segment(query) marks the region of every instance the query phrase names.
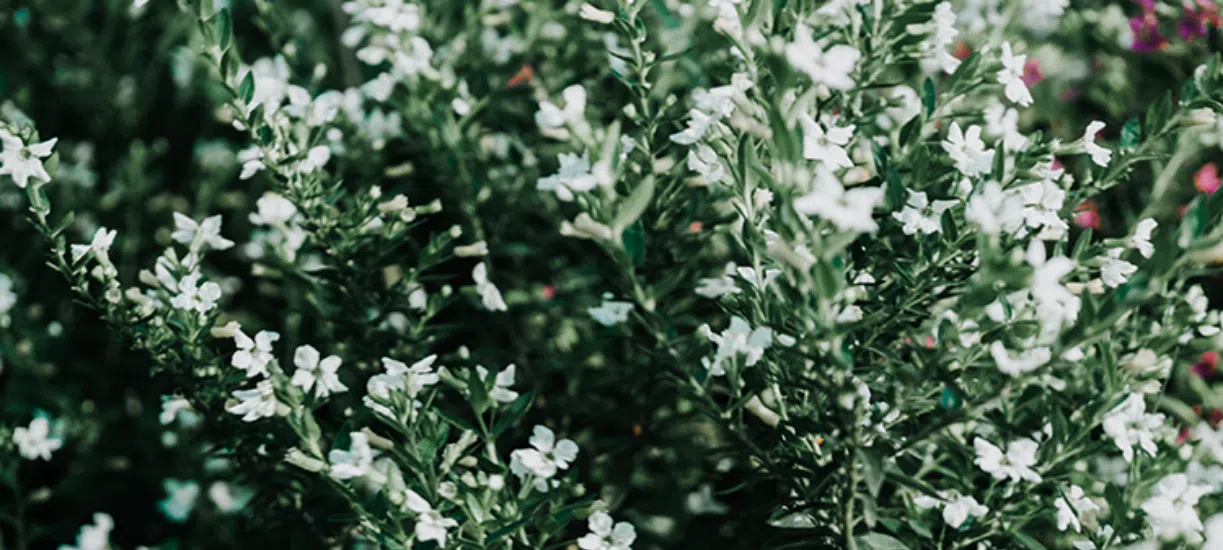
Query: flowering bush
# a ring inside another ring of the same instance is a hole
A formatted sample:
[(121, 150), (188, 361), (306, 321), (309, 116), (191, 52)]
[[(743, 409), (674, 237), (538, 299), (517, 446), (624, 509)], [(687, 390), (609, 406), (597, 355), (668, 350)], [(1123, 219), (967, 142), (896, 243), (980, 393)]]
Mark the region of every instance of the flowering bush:
[(1210, 299), (1223, 252), (1223, 209), (1216, 163), (1223, 148), (1223, 64), (1216, 3), (877, 0), (323, 1), (33, 2), (0, 11), (0, 170), (0, 384), (1, 548), (277, 547), (627, 550), (631, 548), (1223, 548), (1223, 392), (1215, 385), (1223, 324)]

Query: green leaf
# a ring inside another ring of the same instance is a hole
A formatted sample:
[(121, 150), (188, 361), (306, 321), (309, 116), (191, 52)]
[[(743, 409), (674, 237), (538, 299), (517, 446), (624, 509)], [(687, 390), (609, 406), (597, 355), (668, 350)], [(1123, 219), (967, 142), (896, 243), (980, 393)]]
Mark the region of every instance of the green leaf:
[(222, 52), (228, 51), (232, 38), (232, 20), (230, 11), (228, 7), (223, 7), (217, 14), (215, 21), (215, 28), (219, 47)]
[(50, 234), (51, 238), (57, 237), (65, 231), (73, 222), (75, 218), (75, 214), (74, 211), (69, 211), (52, 230)]
[(635, 224), (623, 232), (621, 240), (630, 261), (633, 266), (639, 266), (644, 262), (646, 245), (644, 232), (640, 224)]
[(1046, 547), (1028, 535), (1018, 531), (1013, 531), (1009, 534), (1013, 539), (1023, 545), (1023, 546), (1032, 550), (1046, 550)]
[(1146, 120), (1144, 125), (1146, 129), (1146, 135), (1148, 139), (1153, 135), (1162, 131), (1163, 127), (1171, 113), (1172, 108), (1171, 101), (1171, 93), (1169, 90), (1159, 99), (1152, 103), (1148, 108), (1146, 114)]
[(1181, 90), (1179, 101), (1182, 105), (1191, 102), (1199, 96), (1199, 90), (1194, 79), (1190, 78), (1185, 83)]
[(241, 82), (238, 89), (238, 96), (245, 104), (249, 105), (253, 97), (255, 89), (255, 84), (253, 78), (253, 71), (248, 71), (246, 75)]
[(1128, 149), (1134, 147), (1139, 143), (1141, 136), (1141, 122), (1136, 116), (1129, 119), (1122, 128), (1120, 144), (1122, 149)]
[(900, 129), (899, 140), (901, 147), (911, 147), (920, 134), (920, 130), (924, 121), (922, 116), (915, 116)]
[(647, 176), (622, 203), (613, 222), (612, 230), (619, 235), (628, 227), (636, 222), (646, 210), (653, 196), (655, 189), (655, 179), (651, 176)]
[(469, 392), (469, 400), (474, 412), (478, 415), (482, 415), (491, 406), (491, 402), (485, 380), (481, 379), (476, 369), (468, 369), (467, 384)]
[(885, 173), (885, 194), (887, 201), (889, 210), (897, 210), (901, 208), (906, 204), (908, 196), (900, 175), (893, 167), (889, 167)]
[(939, 404), (944, 409), (953, 411), (958, 409), (962, 406), (963, 400), (961, 396), (951, 387), (945, 387), (940, 395)]
[(951, 243), (955, 243), (959, 239), (958, 226), (956, 225), (954, 216), (951, 210), (947, 210), (941, 216), (940, 221), (942, 232), (945, 240)]
[(501, 416), (497, 420), (493, 428), (492, 433), (493, 438), (497, 438), (512, 426), (516, 425), (523, 417), (529, 408), (530, 404), (534, 398), (534, 393), (528, 393), (520, 396), (501, 411)]
[(433, 409), (447, 421), (459, 428), (477, 433), (481, 433), (475, 422), (470, 419), (466, 418), (454, 411), (448, 410), (443, 407), (439, 406)]
[(1085, 259), (1093, 237), (1093, 229), (1087, 228), (1081, 233), (1075, 243), (1071, 256), (1072, 259), (1079, 260)]
[(861, 454), (864, 473), (864, 480), (871, 496), (876, 498), (881, 488), (884, 480), (886, 476), (885, 465), (881, 457), (871, 448), (864, 448)]
[(870, 533), (857, 537), (856, 541), (863, 550), (909, 550), (909, 547), (896, 538), (879, 533)]
[(1004, 182), (1006, 154), (1005, 145), (1002, 141), (999, 141), (994, 154), (994, 164), (992, 168), (991, 176), (994, 181)]
[(925, 115), (928, 117), (933, 115), (936, 105), (936, 94), (934, 81), (930, 77), (926, 77), (923, 83), (922, 99), (925, 110)]

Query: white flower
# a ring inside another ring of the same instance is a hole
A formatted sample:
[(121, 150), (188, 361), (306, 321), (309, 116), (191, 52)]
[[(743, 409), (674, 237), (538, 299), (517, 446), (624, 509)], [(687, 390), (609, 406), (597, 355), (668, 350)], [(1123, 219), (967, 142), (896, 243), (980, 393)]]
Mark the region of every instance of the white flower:
[(508, 308), (498, 288), (488, 279), (487, 272), (487, 266), (483, 261), (473, 268), (473, 279), (476, 284), (476, 288), (481, 297), (482, 302), (485, 308), (490, 311), (506, 311)]
[(734, 278), (725, 275), (717, 278), (704, 278), (699, 281), (699, 286), (694, 290), (697, 294), (710, 299), (716, 299), (728, 294), (736, 294), (742, 291), (737, 285)]
[(983, 112), (985, 124), (985, 132), (990, 135), (1002, 138), (1005, 149), (1013, 152), (1025, 149), (1028, 144), (1028, 139), (1018, 128), (1018, 111), (1013, 108), (1008, 108), (1000, 102), (995, 102), (985, 108)]
[(591, 515), (588, 520), (590, 532), (577, 540), (579, 548), (583, 550), (629, 550), (636, 537), (635, 527), (627, 522), (614, 523), (612, 518), (607, 512), (599, 511)]
[[(8, 313), (17, 304), (17, 295), (13, 288), (14, 284), (12, 278), (0, 272), (0, 319), (3, 319), (4, 314)], [(2, 365), (0, 365), (0, 370), (2, 370)]]
[(1000, 371), (1013, 377), (1032, 371), (1048, 363), (1051, 358), (1051, 349), (1043, 347), (1026, 350), (1016, 356), (1011, 354), (1005, 347), (1001, 341), (994, 341), (990, 347), (990, 353)]
[(1092, 121), (1087, 127), (1082, 138), (1084, 149), (1091, 157), (1092, 161), (1099, 166), (1107, 166), (1111, 159), (1112, 151), (1100, 146), (1095, 143), (1096, 134), (1105, 128), (1105, 123), (1100, 121)]
[(267, 167), (262, 160), (264, 157), (264, 153), (256, 145), (239, 152), (237, 156), (238, 160), (243, 163), (241, 172), (239, 176), (240, 181), (249, 179), (262, 170)]
[(634, 306), (632, 302), (609, 300), (610, 294), (606, 294), (601, 305), (597, 307), (592, 307), (587, 309), (588, 314), (597, 322), (604, 326), (610, 327), (627, 320), (629, 314), (632, 310)]
[(984, 439), (977, 437), (974, 441), (974, 447), (977, 455), (975, 462), (983, 471), (990, 474), (997, 480), (1009, 479), (1013, 481), (1027, 480), (1035, 483), (1041, 481), (1041, 476), (1031, 468), (1037, 463), (1037, 443), (1030, 439), (1018, 439), (1009, 444), (1005, 453), (1000, 449)]
[(785, 50), (786, 58), (795, 69), (808, 75), (815, 84), (822, 84), (833, 90), (848, 90), (854, 86), (854, 82), (850, 75), (862, 54), (857, 49), (844, 45), (835, 45), (825, 51), (813, 41), (811, 29), (804, 24), (799, 24), (795, 29), (794, 42), (787, 44)]
[(1146, 513), (1148, 522), (1157, 538), (1165, 540), (1173, 540), (1183, 536), (1195, 537), (1205, 529), (1195, 509), (1200, 497), (1209, 492), (1206, 488), (1190, 484), (1186, 474), (1171, 474), (1161, 479), (1154, 488), (1150, 497), (1142, 505), (1142, 510)]
[(76, 546), (61, 545), (60, 550), (108, 550), (109, 546), (109, 535), (114, 526), (113, 519), (106, 513), (95, 513), (93, 517), (94, 524), (82, 526), (77, 538)]
[[(514, 364), (510, 364), (495, 375), (494, 386), (489, 395), (493, 400), (502, 403), (511, 403), (519, 397), (519, 393), (509, 388), (515, 383), (515, 374), (516, 368)], [(486, 380), (490, 372), (482, 366), (477, 366), (476, 369), (480, 379)]]
[(287, 224), (297, 213), (296, 205), (281, 195), (267, 191), (256, 203), (257, 212), (250, 214), (249, 219), (253, 224), (273, 226)]
[(86, 245), (76, 244), (71, 245), (71, 254), (73, 262), (77, 262), (89, 253), (103, 266), (107, 269), (108, 274), (112, 276), (116, 274), (109, 256), (109, 251), (117, 235), (117, 230), (108, 230), (104, 227), (99, 227), (95, 232), (90, 243)]
[(1014, 194), (1003, 191), (999, 182), (989, 181), (984, 184), (980, 190), (969, 198), (965, 213), (965, 220), (974, 224), (983, 232), (989, 235), (997, 235), (1003, 232), (1013, 232), (1022, 226), (1024, 222), (1023, 211), (1023, 204), (1020, 198)]
[(704, 143), (698, 143), (695, 147), (689, 150), (687, 156), (687, 168), (700, 174), (708, 183), (712, 184), (721, 182), (725, 176), (725, 170), (719, 159), (716, 152), (708, 145)]
[(580, 156), (570, 153), (562, 153), (558, 155), (559, 167), (558, 172), (554, 175), (538, 179), (536, 189), (542, 191), (553, 191), (560, 200), (568, 202), (574, 200), (576, 192), (585, 192), (594, 189), (598, 184), (598, 180), (592, 173), (588, 154), (584, 153)]
[(943, 509), (942, 516), (946, 524), (953, 528), (958, 528), (966, 522), (969, 517), (981, 517), (988, 513), (989, 509), (985, 506), (980, 504), (971, 496), (962, 496), (957, 499), (946, 504)]
[(371, 394), (384, 399), (389, 397), (389, 390), (407, 391), (409, 398), (414, 398), (427, 386), (435, 385), (440, 379), (439, 375), (432, 368), (437, 358), (437, 355), (430, 355), (410, 366), (399, 361), (384, 357), (381, 360), (385, 370), (384, 374), (376, 375), (369, 380), (368, 389)]
[(587, 92), (581, 84), (575, 84), (566, 88), (561, 92), (566, 106), (561, 108), (546, 100), (540, 102), (539, 109), (535, 114), (535, 120), (540, 127), (546, 129), (561, 128), (567, 124), (579, 121), (583, 119), (587, 101)]
[(1076, 533), (1082, 531), (1082, 518), (1087, 517), (1100, 510), (1099, 506), (1085, 495), (1081, 487), (1075, 485), (1070, 488), (1068, 493), (1054, 502), (1057, 509), (1057, 523), (1059, 531), (1064, 531), (1072, 525)]
[(736, 99), (743, 97), (743, 93), (754, 85), (746, 73), (738, 72), (732, 75), (731, 84), (715, 87), (706, 91), (700, 88), (693, 91), (692, 95), (696, 109), (711, 115), (718, 119), (726, 117), (733, 113)]
[(1026, 254), (1026, 261), (1035, 268), (1030, 282), (1028, 291), (1035, 303), (1037, 316), (1041, 322), (1042, 335), (1048, 336), (1055, 335), (1065, 326), (1074, 322), (1081, 307), (1081, 300), (1061, 283), (1061, 279), (1070, 274), (1075, 268), (1074, 261), (1061, 255), (1047, 260), (1044, 244), (1038, 240), (1032, 240)]
[(1205, 522), (1205, 540), (1202, 546), (1202, 550), (1219, 550), (1223, 549), (1223, 514), (1216, 514)]
[(948, 74), (954, 73), (961, 61), (947, 51), (947, 47), (953, 44), (958, 31), (955, 27), (956, 17), (953, 6), (950, 2), (941, 2), (936, 8), (933, 18), (933, 31), (928, 41), (922, 45), (928, 62), (922, 64), (932, 71), (936, 68)]
[(263, 380), (258, 383), (254, 389), (246, 390), (236, 390), (231, 393), (240, 402), (226, 409), (229, 413), (243, 415), (243, 421), (252, 422), (262, 418), (274, 416), (277, 402), (274, 393), (274, 387), (271, 381)]
[(175, 221), (175, 230), (170, 237), (177, 242), (188, 245), (192, 251), (199, 251), (205, 243), (214, 250), (224, 250), (233, 246), (234, 242), (224, 238), (220, 235), (222, 221), (222, 217), (218, 215), (212, 216), (199, 223), (181, 213), (175, 212), (173, 216)]
[(1163, 414), (1146, 412), (1145, 401), (1141, 393), (1132, 393), (1121, 403), (1105, 415), (1102, 424), (1105, 434), (1112, 438), (1127, 462), (1132, 461), (1134, 445), (1139, 445), (1149, 456), (1155, 456), (1157, 451), (1156, 441), (1157, 431), (1162, 428), (1165, 418)]
[(158, 503), (158, 507), (166, 517), (172, 521), (179, 523), (185, 522), (190, 515), (194, 508), (200, 492), (200, 488), (197, 482), (190, 480), (184, 481), (176, 479), (164, 479), (162, 485), (168, 496)]
[(979, 126), (970, 126), (966, 131), (962, 130), (957, 122), (952, 122), (949, 128), (947, 138), (941, 145), (955, 163), (958, 170), (966, 176), (972, 176), (988, 172), (991, 170), (994, 161), (995, 151), (986, 149), (984, 142), (980, 139), (981, 131)]
[(774, 268), (760, 270), (750, 267), (738, 267), (735, 272), (744, 280), (758, 290), (763, 290), (769, 286), (775, 279), (781, 275), (781, 270)]
[(168, 425), (181, 418), (183, 426), (193, 426), (199, 422), (200, 418), (188, 400), (182, 397), (174, 396), (162, 396), (162, 408), (159, 418), (160, 425)]
[(1024, 224), (1029, 228), (1040, 230), (1036, 237), (1042, 240), (1059, 240), (1065, 235), (1069, 228), (1067, 222), (1061, 218), (1060, 212), (1065, 202), (1066, 193), (1052, 178), (1020, 186), (1017, 191), (1024, 204), (1023, 213)]
[(701, 139), (705, 134), (710, 126), (716, 123), (716, 119), (712, 116), (703, 112), (698, 109), (693, 109), (689, 111), (690, 117), (685, 130), (670, 135), (670, 140), (681, 145), (692, 145)]
[(1069, 4), (1069, 0), (1025, 0), (1019, 12), (1025, 26), (1036, 33), (1042, 35), (1056, 30), (1059, 20)]
[(210, 485), (208, 492), (208, 496), (220, 512), (228, 514), (241, 510), (255, 494), (251, 489), (234, 485), (220, 481), (217, 481)]
[(1139, 221), (1136, 226), (1133, 235), (1129, 240), (1128, 245), (1137, 249), (1144, 258), (1150, 258), (1154, 252), (1154, 247), (1150, 240), (1152, 232), (1159, 225), (1153, 218), (1146, 218)]
[(5, 130), (0, 129), (0, 144), (4, 145), (0, 153), (0, 175), (8, 174), (19, 188), (25, 188), (30, 178), (50, 183), (51, 178), (42, 165), (42, 159), (50, 156), (58, 138), (26, 146), (21, 139)]
[(815, 215), (827, 220), (843, 231), (872, 232), (878, 229), (878, 225), (872, 218), (873, 210), (884, 200), (884, 190), (878, 187), (859, 187), (846, 190), (837, 179), (821, 167), (817, 168), (812, 191), (794, 200), (793, 207), (800, 214)]
[(344, 392), (348, 389), (338, 378), (337, 372), (342, 360), (337, 355), (332, 355), (320, 360), (320, 353), (313, 346), (303, 345), (296, 349), (294, 355), (294, 363), (297, 368), (291, 380), (291, 384), (302, 388), (303, 392), (308, 394), (313, 386), (316, 398), (324, 398), (331, 394)]
[(348, 451), (340, 449), (332, 449), (328, 455), (331, 476), (340, 480), (346, 480), (364, 476), (369, 473), (373, 462), (373, 451), (370, 445), (366, 434), (359, 431), (350, 432), (350, 447)]
[(40, 416), (33, 419), (27, 427), (16, 427), (12, 434), (12, 442), (17, 446), (18, 452), (22, 457), (28, 460), (35, 460), (40, 459), (49, 461), (53, 452), (61, 448), (64, 443), (60, 437), (52, 435), (51, 423), (48, 418)]
[(231, 358), (231, 365), (246, 372), (248, 379), (259, 375), (268, 376), (267, 365), (274, 359), (273, 350), (273, 344), (281, 337), (278, 333), (270, 331), (259, 331), (253, 340), (239, 329), (234, 332), (233, 338), (238, 349)]
[(716, 354), (711, 358), (707, 357), (702, 359), (703, 364), (712, 376), (722, 376), (726, 372), (724, 362), (732, 361), (739, 356), (743, 356), (745, 366), (754, 366), (763, 356), (765, 350), (772, 345), (773, 335), (772, 329), (767, 327), (759, 327), (753, 330), (743, 318), (736, 316), (731, 318), (730, 325), (720, 334), (714, 334), (706, 325), (701, 327), (701, 331), (709, 340), (717, 345)]
[(804, 158), (822, 162), (831, 170), (852, 167), (853, 163), (844, 148), (853, 137), (854, 125), (843, 127), (830, 126), (827, 130), (810, 116), (802, 113), (799, 118), (803, 131), (803, 150)]
[(408, 3), (403, 0), (388, 0), (362, 9), (355, 14), (354, 20), (367, 22), (397, 33), (404, 32), (414, 32), (418, 30), (421, 23), (420, 8), (417, 4)]
[(931, 234), (939, 232), (941, 228), (941, 217), (944, 212), (957, 205), (959, 201), (949, 200), (936, 200), (931, 204), (925, 192), (915, 192), (910, 190), (908, 200), (905, 207), (899, 212), (893, 213), (893, 218), (903, 224), (903, 232), (907, 235), (912, 235), (919, 232), (923, 234)]
[(456, 520), (444, 517), (437, 511), (422, 497), (410, 489), (405, 489), (406, 506), (417, 515), (414, 531), (417, 539), (422, 542), (429, 541), (436, 541), (439, 548), (445, 548), (448, 530), (459, 525)]
[(1001, 56), (1003, 67), (997, 74), (997, 81), (1003, 85), (1006, 97), (1011, 101), (1025, 108), (1033, 103), (1033, 99), (1023, 79), (1026, 55), (1013, 55), (1010, 42), (1003, 42)]
[(297, 163), (297, 171), (302, 174), (307, 174), (315, 172), (324, 167), (330, 159), (332, 154), (330, 148), (325, 145), (319, 145), (308, 150), (306, 156)]
[(1127, 261), (1119, 259), (1120, 254), (1124, 251), (1122, 248), (1114, 248), (1107, 251), (1107, 255), (1101, 268), (1101, 278), (1104, 283), (1111, 288), (1115, 288), (1128, 281), (1129, 277), (1137, 271), (1137, 266)]
[(511, 471), (520, 478), (524, 478), (528, 475), (534, 475), (536, 489), (542, 492), (548, 489), (546, 480), (551, 479), (560, 470), (568, 469), (569, 465), (577, 456), (579, 449), (576, 443), (566, 438), (556, 442), (554, 433), (547, 427), (537, 424), (529, 441), (533, 448), (516, 450), (511, 453)]
[(202, 285), (197, 285), (201, 275), (197, 272), (193, 272), (177, 282), (178, 294), (171, 299), (171, 304), (175, 309), (194, 310), (203, 314), (215, 308), (216, 302), (222, 295), (220, 286), (213, 282), (207, 282)]

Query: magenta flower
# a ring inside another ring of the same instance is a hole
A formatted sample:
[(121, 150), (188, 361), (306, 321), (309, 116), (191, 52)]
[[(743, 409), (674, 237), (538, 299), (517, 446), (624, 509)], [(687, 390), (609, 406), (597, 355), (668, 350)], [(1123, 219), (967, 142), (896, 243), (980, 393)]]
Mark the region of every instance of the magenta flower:
[(1220, 18), (1217, 6), (1206, 0), (1196, 0), (1196, 7), (1187, 4), (1183, 6), (1184, 16), (1178, 24), (1179, 35), (1182, 39), (1188, 41), (1194, 38), (1205, 36), (1207, 32), (1208, 24), (1220, 26)]
[(1168, 43), (1167, 39), (1161, 33), (1159, 27), (1159, 20), (1153, 12), (1148, 12), (1141, 16), (1130, 18), (1130, 26), (1134, 36), (1131, 50), (1137, 52), (1149, 52), (1162, 50)]

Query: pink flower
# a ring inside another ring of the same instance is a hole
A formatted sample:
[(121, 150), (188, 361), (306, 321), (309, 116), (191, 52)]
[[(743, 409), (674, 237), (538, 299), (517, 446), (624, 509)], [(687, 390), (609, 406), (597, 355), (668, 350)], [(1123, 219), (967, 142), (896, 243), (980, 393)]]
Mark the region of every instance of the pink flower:
[(1218, 174), (1217, 166), (1212, 162), (1203, 165), (1193, 176), (1194, 184), (1196, 189), (1209, 195), (1214, 193), (1220, 187), (1221, 183)]
[(1043, 80), (1044, 76), (1039, 63), (1036, 59), (1029, 58), (1024, 65), (1022, 80), (1027, 87), (1031, 87), (1042, 80)]
[(1191, 372), (1196, 375), (1203, 378), (1209, 378), (1215, 374), (1217, 365), (1219, 358), (1219, 354), (1213, 351), (1205, 351), (1202, 355), (1200, 360), (1190, 368)]
[(1073, 220), (1076, 225), (1082, 228), (1090, 228), (1098, 230), (1100, 227), (1100, 218), (1097, 204), (1093, 201), (1089, 200), (1076, 207)]

